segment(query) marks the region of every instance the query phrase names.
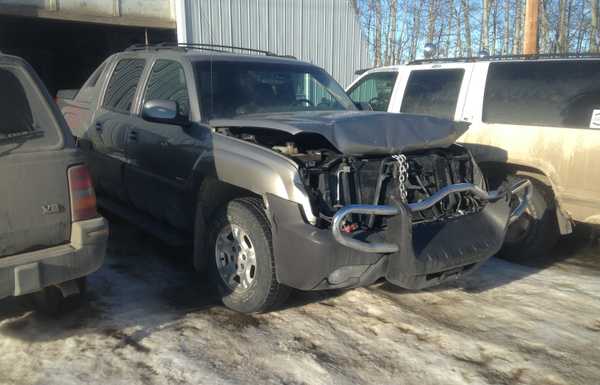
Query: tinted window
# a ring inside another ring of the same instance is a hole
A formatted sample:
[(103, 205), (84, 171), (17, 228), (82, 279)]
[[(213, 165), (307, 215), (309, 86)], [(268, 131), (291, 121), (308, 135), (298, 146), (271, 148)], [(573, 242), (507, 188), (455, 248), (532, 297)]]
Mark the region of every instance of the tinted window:
[(589, 128), (595, 110), (600, 110), (600, 63), (596, 61), (552, 61), (548, 62), (490, 63), (486, 87), (483, 110), (483, 121), (491, 123), (495, 123), (582, 128)]
[(114, 70), (109, 82), (104, 99), (103, 106), (121, 112), (129, 112), (131, 108), (137, 87), (145, 66), (145, 60), (141, 59), (124, 59), (119, 61)]
[(199, 62), (195, 64), (202, 113), (204, 119), (224, 118), (253, 113), (309, 111), (342, 110), (356, 110), (355, 106), (339, 84), (324, 71), (314, 66), (292, 63), (247, 62), (213, 61), (213, 63)]
[(459, 92), (464, 74), (464, 70), (460, 69), (449, 69), (447, 70), (416, 70), (411, 72), (405, 92), (401, 108), (401, 112), (431, 116), (453, 120), (455, 114)]
[(90, 102), (97, 91), (99, 86), (98, 81), (105, 67), (104, 62), (100, 67), (99, 66), (81, 88), (76, 96), (76, 100), (80, 102)]
[(387, 111), (393, 90), (398, 74), (397, 72), (375, 72), (365, 76), (349, 90), (349, 95), (354, 102), (368, 102), (375, 111)]
[(59, 143), (60, 137), (60, 131), (56, 121), (53, 117), (46, 100), (28, 74), (18, 67), (0, 68), (0, 155), (15, 151), (23, 152), (31, 149), (55, 145)]
[(180, 64), (174, 61), (166, 60), (157, 60), (153, 67), (148, 82), (145, 98), (146, 101), (155, 99), (175, 101), (177, 103), (179, 114), (183, 116), (189, 116), (189, 99), (186, 84), (185, 74), (183, 69)]

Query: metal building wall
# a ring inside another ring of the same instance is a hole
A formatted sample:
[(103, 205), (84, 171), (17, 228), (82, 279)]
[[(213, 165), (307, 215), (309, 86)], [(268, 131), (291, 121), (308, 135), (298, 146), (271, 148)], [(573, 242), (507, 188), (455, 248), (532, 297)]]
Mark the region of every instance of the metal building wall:
[(174, 0), (0, 0), (0, 15), (25, 16), (32, 17), (85, 22), (161, 28), (175, 28), (175, 11)]
[(367, 42), (360, 29), (358, 18), (349, 0), (176, 0), (178, 38), (180, 42), (209, 43), (264, 49), (280, 54), (288, 54), (323, 67), (343, 86), (348, 86), (355, 76), (354, 71), (371, 66)]

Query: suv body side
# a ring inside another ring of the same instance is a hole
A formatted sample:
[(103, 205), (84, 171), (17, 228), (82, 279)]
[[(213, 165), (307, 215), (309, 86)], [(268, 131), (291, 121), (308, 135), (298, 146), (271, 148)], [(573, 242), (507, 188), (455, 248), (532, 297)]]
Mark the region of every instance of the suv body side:
[[(388, 112), (411, 112), (403, 108), (407, 99), (409, 77), (419, 71), (445, 71), (460, 68), (465, 71), (455, 103), (454, 114), (446, 117), (471, 123), (470, 129), (458, 140), (467, 145), (483, 168), (508, 168), (513, 172), (534, 178), (551, 187), (560, 209), (560, 214), (564, 214), (573, 220), (590, 223), (600, 223), (600, 186), (597, 182), (600, 178), (600, 168), (594, 166), (594, 161), (600, 160), (600, 130), (592, 128), (578, 128), (541, 125), (485, 122), (484, 109), (489, 67), (495, 62), (482, 61), (467, 63), (434, 63), (388, 67), (387, 70), (397, 71), (398, 75), (394, 93), (389, 103)], [(435, 115), (438, 111), (435, 102), (428, 101), (428, 115)], [(371, 72), (367, 72), (357, 79), (350, 88), (354, 87)], [(564, 232), (568, 232), (568, 228), (560, 228)], [(439, 113), (446, 114), (447, 109)]]
[[(89, 126), (80, 140), (81, 147), (86, 152), (88, 162), (99, 192), (99, 205), (107, 207), (116, 203), (121, 207), (113, 207), (118, 210), (131, 207), (188, 235), (193, 231), (201, 234), (206, 223), (196, 223), (196, 210), (202, 210), (207, 220), (217, 208), (240, 193), (240, 188), (261, 196), (267, 193), (298, 203), (303, 207), (306, 217), (314, 221), (306, 195), (294, 182), (298, 166), (288, 158), (257, 145), (215, 132), (201, 118), (198, 85), (191, 60), (177, 51), (173, 52), (165, 50), (158, 54), (151, 52), (128, 52), (115, 54), (107, 60), (91, 105), (92, 115)], [(161, 60), (170, 60), (180, 65), (184, 72), (189, 101), (189, 123), (182, 125), (150, 122), (141, 116), (148, 82), (155, 63)], [(110, 80), (119, 61), (127, 59), (145, 59), (144, 69), (137, 86), (130, 111), (111, 112), (111, 117), (121, 125), (117, 128), (113, 125), (107, 125), (102, 121), (105, 109), (102, 105)], [(157, 233), (167, 241), (180, 242), (169, 235)], [(96, 126), (97, 122), (102, 125), (99, 133)], [(137, 217), (136, 222), (146, 222)]]

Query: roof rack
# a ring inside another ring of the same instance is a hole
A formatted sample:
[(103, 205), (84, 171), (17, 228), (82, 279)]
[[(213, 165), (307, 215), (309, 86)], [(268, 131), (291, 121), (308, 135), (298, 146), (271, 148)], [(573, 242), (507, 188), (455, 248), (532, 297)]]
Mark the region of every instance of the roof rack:
[(289, 55), (281, 55), (265, 50), (256, 49), (236, 46), (204, 43), (172, 43), (164, 42), (150, 45), (144, 44), (135, 44), (127, 48), (126, 51), (160, 50), (163, 49), (178, 49), (186, 51), (190, 49), (202, 50), (216, 52), (231, 52), (238, 51), (262, 54), (268, 56), (296, 59), (296, 57)]
[(366, 68), (359, 69), (355, 71), (355, 75), (361, 75), (368, 71), (379, 67), (368, 67)]
[(426, 64), (435, 63), (471, 62), (488, 61), (517, 60), (526, 60), (549, 59), (587, 58), (600, 58), (600, 54), (594, 53), (565, 53), (561, 54), (550, 54), (506, 55), (496, 55), (476, 57), (439, 58), (414, 60), (408, 63), (408, 65)]

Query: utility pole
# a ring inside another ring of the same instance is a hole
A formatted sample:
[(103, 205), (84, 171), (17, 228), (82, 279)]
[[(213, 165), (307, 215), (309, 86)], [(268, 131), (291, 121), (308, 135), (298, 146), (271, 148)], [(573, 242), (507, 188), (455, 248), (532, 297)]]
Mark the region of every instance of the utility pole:
[(527, 0), (526, 3), (525, 24), (524, 27), (524, 41), (523, 54), (534, 54), (538, 53), (538, 41), (537, 37), (538, 27), (538, 22), (539, 0)]

